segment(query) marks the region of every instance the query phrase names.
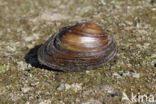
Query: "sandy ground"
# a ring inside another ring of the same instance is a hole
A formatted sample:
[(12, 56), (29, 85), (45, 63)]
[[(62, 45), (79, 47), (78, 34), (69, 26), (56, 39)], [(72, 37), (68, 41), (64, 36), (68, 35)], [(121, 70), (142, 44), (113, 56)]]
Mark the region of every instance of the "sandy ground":
[[(153, 97), (156, 103), (156, 4), (153, 0), (152, 4), (150, 0), (24, 0), (0, 0), (0, 104), (129, 104), (138, 102), (137, 104), (142, 103), (138, 96), (146, 95), (147, 99), (142, 99), (148, 102), (152, 101)], [(67, 26), (86, 21), (94, 22), (100, 25), (104, 30), (113, 35), (118, 47), (118, 53), (114, 60), (113, 60), (102, 68), (89, 71), (65, 73), (54, 71), (41, 67), (38, 62), (36, 53), (38, 48), (52, 35), (58, 33), (61, 28)], [(131, 99), (132, 95), (138, 95), (135, 100)]]

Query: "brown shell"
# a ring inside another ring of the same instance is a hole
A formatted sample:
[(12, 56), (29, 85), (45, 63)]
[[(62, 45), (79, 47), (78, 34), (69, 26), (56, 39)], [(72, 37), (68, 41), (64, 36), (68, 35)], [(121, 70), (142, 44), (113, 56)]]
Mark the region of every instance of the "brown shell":
[(44, 43), (38, 51), (38, 59), (40, 63), (49, 67), (53, 69), (62, 71), (66, 72), (73, 71), (78, 71), (94, 69), (101, 67), (106, 63), (112, 59), (113, 59), (116, 54), (117, 50), (116, 44), (114, 42), (113, 38), (102, 30), (97, 24), (93, 23), (80, 23), (82, 24), (77, 24), (73, 26), (63, 28), (61, 32), (49, 38), (49, 40)]

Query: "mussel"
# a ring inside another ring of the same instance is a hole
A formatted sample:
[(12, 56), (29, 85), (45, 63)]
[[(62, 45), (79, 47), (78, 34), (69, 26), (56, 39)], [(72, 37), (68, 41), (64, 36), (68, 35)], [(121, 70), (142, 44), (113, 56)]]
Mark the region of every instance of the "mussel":
[(40, 63), (52, 69), (60, 71), (68, 72), (75, 71), (79, 71), (95, 69), (102, 67), (109, 61), (113, 59), (117, 52), (117, 47), (112, 36), (105, 32), (104, 32), (102, 28), (96, 24), (91, 22), (87, 22), (83, 23), (79, 23), (75, 25), (66, 27), (62, 29), (60, 33), (53, 35), (39, 48), (38, 53), (38, 59)]

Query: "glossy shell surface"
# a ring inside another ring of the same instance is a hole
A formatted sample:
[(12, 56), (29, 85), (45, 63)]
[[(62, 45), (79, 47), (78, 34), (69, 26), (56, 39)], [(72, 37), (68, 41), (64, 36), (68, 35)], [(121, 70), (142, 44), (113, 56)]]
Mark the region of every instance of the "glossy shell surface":
[(53, 35), (42, 45), (38, 51), (38, 59), (40, 63), (49, 67), (52, 69), (56, 70), (65, 71), (63, 72), (78, 71), (94, 69), (101, 67), (106, 63), (112, 59), (113, 59), (116, 54), (117, 50), (117, 48), (112, 36), (103, 31), (97, 24), (93, 23), (79, 23), (81, 24), (76, 24), (76, 25), (63, 28), (61, 32), (55, 35)]

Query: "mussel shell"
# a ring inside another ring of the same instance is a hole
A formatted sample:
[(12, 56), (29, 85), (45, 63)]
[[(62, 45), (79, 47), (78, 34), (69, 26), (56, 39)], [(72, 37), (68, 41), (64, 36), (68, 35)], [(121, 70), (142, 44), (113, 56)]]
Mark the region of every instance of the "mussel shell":
[(117, 52), (117, 48), (112, 36), (104, 32), (103, 31), (99, 26), (93, 23), (84, 23), (80, 24), (76, 24), (76, 25), (64, 28), (62, 30), (59, 34), (52, 35), (40, 48), (38, 51), (38, 59), (40, 63), (49, 67), (53, 69), (62, 71), (66, 72), (77, 71), (87, 70), (94, 69), (101, 67), (109, 61), (113, 59)]

